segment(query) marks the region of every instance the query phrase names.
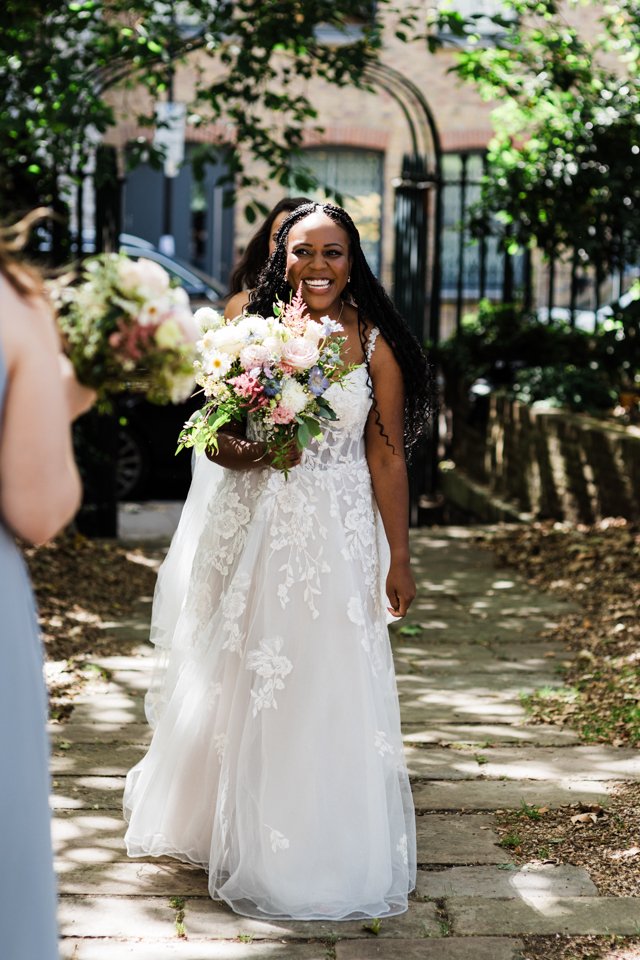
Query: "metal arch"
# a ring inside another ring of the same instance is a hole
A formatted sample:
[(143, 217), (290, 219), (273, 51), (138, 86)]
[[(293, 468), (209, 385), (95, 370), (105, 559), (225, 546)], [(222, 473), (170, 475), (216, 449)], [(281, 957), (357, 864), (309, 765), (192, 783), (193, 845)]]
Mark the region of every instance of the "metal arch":
[[(373, 82), (384, 88), (402, 109), (412, 132), (412, 138), (415, 154), (420, 153), (416, 148), (414, 119), (410, 117), (409, 108), (410, 106), (423, 132), (424, 154), (433, 161), (434, 172), (437, 177), (441, 176), (441, 163), (442, 151), (440, 137), (433, 113), (424, 95), (415, 83), (398, 71), (384, 63), (379, 62), (369, 66), (367, 71)], [(425, 136), (425, 124), (429, 134)]]
[[(424, 95), (414, 82), (395, 69), (379, 62), (369, 66), (367, 72), (372, 82), (389, 94), (400, 107), (407, 122), (411, 137), (414, 158), (423, 157), (428, 170), (428, 182), (435, 187), (435, 203), (433, 227), (433, 251), (431, 265), (431, 280), (429, 296), (429, 340), (436, 345), (440, 338), (440, 311), (442, 264), (442, 235), (444, 219), (443, 194), (442, 145), (434, 115)], [(423, 152), (418, 149), (417, 128), (421, 133)]]
[[(421, 90), (408, 78), (393, 68), (381, 63), (369, 66), (368, 75), (372, 83), (388, 93), (400, 108), (408, 124), (414, 155), (404, 157), (402, 174), (396, 186), (396, 241), (394, 297), (400, 296), (399, 306), (421, 340), (424, 335), (425, 315), (428, 309), (428, 335), (433, 346), (439, 342), (442, 275), (442, 239), (444, 219), (442, 153), (441, 141), (433, 113)], [(421, 522), (421, 499), (425, 493), (434, 498), (438, 482), (438, 467), (439, 425), (437, 415), (432, 422), (429, 436), (421, 443), (409, 473), (410, 491), (410, 522), (413, 527)], [(431, 187), (435, 191), (433, 215), (430, 225), (428, 192)], [(428, 250), (430, 235), (432, 239), (431, 258)], [(429, 285), (429, 263), (431, 272)]]

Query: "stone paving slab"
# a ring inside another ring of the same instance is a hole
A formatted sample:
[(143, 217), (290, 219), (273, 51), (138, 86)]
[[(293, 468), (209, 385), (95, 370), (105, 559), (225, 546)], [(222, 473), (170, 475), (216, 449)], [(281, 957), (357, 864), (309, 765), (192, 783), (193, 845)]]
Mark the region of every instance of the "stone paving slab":
[(122, 810), (122, 799), (125, 781), (125, 777), (83, 777), (61, 776), (53, 782), (50, 803), (53, 810), (87, 809), (98, 810)]
[(446, 696), (441, 696), (433, 703), (425, 703), (415, 698), (403, 695), (400, 699), (402, 721), (406, 724), (479, 723), (501, 724), (508, 723), (526, 723), (527, 715), (519, 700), (505, 700), (487, 701), (480, 698), (466, 702), (463, 697), (455, 696), (452, 702), (447, 703)]
[(529, 934), (546, 935), (558, 933), (568, 935), (637, 935), (640, 928), (640, 899), (592, 897), (568, 898), (529, 898), (527, 903), (522, 900), (493, 900), (461, 897), (447, 899), (446, 907), (455, 935), (525, 935)]
[[(234, 939), (240, 935), (252, 936), (256, 939), (324, 939), (336, 937), (343, 938), (362, 938), (369, 921), (298, 921), (292, 920), (268, 921), (239, 916), (224, 905), (207, 898), (188, 898), (185, 905), (185, 924), (188, 938), (193, 940), (203, 938)], [(381, 919), (379, 937), (415, 938), (438, 937), (441, 933), (435, 905), (430, 903), (415, 903), (410, 911), (399, 916)]]
[(538, 638), (529, 642), (521, 642), (512, 647), (500, 641), (493, 642), (487, 639), (482, 642), (458, 644), (440, 637), (435, 643), (424, 643), (422, 633), (412, 637), (405, 637), (392, 630), (391, 635), (393, 652), (395, 657), (419, 658), (433, 660), (434, 664), (452, 662), (465, 664), (471, 659), (481, 660), (494, 658), (504, 662), (516, 661), (531, 665), (537, 664), (542, 671), (552, 668), (554, 661), (568, 659), (572, 653), (551, 638)]
[[(510, 660), (498, 657), (492, 648), (479, 648), (476, 656), (467, 660), (450, 658), (445, 659), (396, 656), (396, 675), (401, 676), (410, 676), (431, 677), (440, 684), (449, 679), (449, 674), (458, 677), (465, 672), (484, 677), (484, 682), (492, 681), (497, 677), (498, 689), (502, 689), (502, 684), (508, 685), (516, 683), (539, 686), (545, 685), (549, 676), (555, 677), (557, 669), (555, 658), (549, 664), (544, 660), (537, 660), (529, 663), (516, 658)], [(548, 672), (544, 672), (545, 666)]]
[(458, 692), (475, 697), (487, 698), (502, 694), (518, 698), (522, 692), (529, 692), (540, 687), (563, 686), (563, 678), (553, 673), (519, 673), (505, 669), (492, 674), (471, 672), (462, 670), (450, 674), (422, 672), (399, 674), (397, 678), (398, 690), (406, 696), (409, 692), (414, 696), (429, 695), (433, 692), (448, 692), (453, 695)]
[(508, 851), (498, 845), (499, 838), (495, 830), (496, 823), (495, 817), (483, 815), (460, 816), (443, 814), (428, 814), (416, 818), (418, 862), (425, 865), (458, 864), (497, 864), (509, 862), (510, 858)]
[(403, 739), (406, 744), (464, 744), (488, 746), (497, 743), (515, 743), (542, 746), (556, 746), (580, 743), (577, 733), (566, 728), (549, 725), (527, 725), (518, 726), (511, 724), (415, 724), (404, 724), (402, 729)]
[[(443, 814), (428, 814), (417, 818), (418, 862), (428, 864), (470, 864), (503, 863), (509, 860), (509, 854), (497, 845), (498, 837), (494, 830), (495, 818), (485, 815), (454, 817)], [(52, 823), (53, 846), (55, 855), (74, 864), (90, 864), (92, 849), (97, 863), (130, 862), (123, 841), (126, 825), (119, 810), (107, 811), (59, 810)], [(156, 862), (154, 858), (148, 858), (148, 862)]]
[(509, 869), (493, 866), (454, 867), (443, 870), (418, 871), (416, 893), (420, 897), (435, 899), (454, 897), (503, 898), (527, 899), (534, 896), (572, 897), (597, 896), (597, 889), (585, 869), (569, 865), (530, 864), (519, 867), (510, 864)]
[(523, 944), (518, 940), (502, 938), (466, 937), (464, 938), (450, 938), (433, 941), (400, 940), (379, 942), (375, 943), (370, 940), (341, 941), (336, 944), (336, 960), (416, 960), (519, 960)]
[(423, 629), (422, 635), (411, 638), (415, 642), (419, 642), (430, 647), (442, 641), (448, 644), (467, 643), (482, 645), (487, 644), (501, 644), (513, 647), (520, 643), (529, 644), (537, 639), (542, 632), (555, 626), (558, 621), (547, 617), (534, 617), (520, 618), (515, 616), (479, 614), (473, 616), (462, 613), (454, 618), (446, 612), (430, 611), (421, 611), (419, 607), (413, 615), (413, 622), (419, 623)]
[(140, 744), (149, 744), (152, 732), (147, 723), (128, 723), (124, 724), (111, 722), (83, 723), (73, 721), (64, 725), (56, 724), (49, 725), (49, 730), (52, 750), (55, 750), (60, 742), (64, 744), (112, 744), (116, 742)]
[(116, 671), (130, 671), (143, 672), (151, 674), (155, 660), (154, 652), (155, 648), (149, 643), (142, 643), (129, 655), (117, 655), (101, 657), (97, 657), (91, 660), (91, 663), (111, 672)]
[(207, 875), (204, 871), (166, 858), (152, 862), (135, 860), (101, 863), (75, 864), (66, 860), (56, 860), (56, 872), (58, 880), (58, 889), (61, 894), (140, 897), (208, 896)]
[(110, 939), (96, 940), (62, 939), (61, 948), (61, 960), (327, 960), (328, 952), (327, 942), (308, 943), (279, 943), (274, 941), (251, 943), (234, 943), (227, 940), (220, 942), (198, 940), (194, 942), (175, 938), (171, 940), (152, 940), (141, 942)]
[(54, 855), (71, 863), (109, 863), (117, 860), (128, 861), (124, 841), (126, 826), (121, 814), (115, 811), (90, 813), (64, 810), (59, 811), (52, 821), (52, 836)]
[[(472, 811), (521, 808), (523, 802), (540, 806), (558, 807), (580, 802), (605, 804), (616, 782), (571, 780), (554, 782), (533, 781), (466, 780), (462, 781), (434, 781), (427, 783), (413, 783), (414, 804), (418, 810), (465, 810)], [(122, 810), (122, 797), (125, 777), (83, 777), (61, 776), (54, 782), (51, 803), (54, 810)]]
[(82, 696), (76, 699), (72, 717), (73, 723), (82, 723), (105, 722), (126, 724), (130, 722), (145, 722), (144, 703), (144, 697), (141, 693), (137, 696), (111, 695), (101, 694), (86, 698)]
[[(640, 752), (634, 749), (610, 747), (605, 745), (588, 746), (546, 747), (496, 747), (483, 749), (476, 755), (452, 749), (407, 747), (405, 751), (410, 774), (415, 777), (434, 779), (472, 779), (480, 773), (487, 778), (506, 777), (510, 779), (549, 780), (579, 779), (584, 780), (640, 780)], [(483, 758), (479, 764), (476, 756)]]
[[(548, 725), (524, 725), (518, 726), (504, 723), (486, 724), (442, 723), (426, 722), (422, 723), (404, 723), (402, 735), (406, 744), (454, 744), (520, 743), (549, 746), (558, 746), (580, 742), (577, 734), (569, 729)], [(71, 722), (64, 725), (51, 724), (49, 728), (52, 750), (67, 749), (66, 745), (127, 743), (145, 746), (150, 742), (152, 731), (146, 723), (75, 723)]]
[(170, 938), (176, 936), (175, 921), (175, 909), (171, 907), (167, 898), (145, 898), (72, 897), (62, 896), (59, 899), (58, 922), (61, 936), (75, 937)]
[(125, 775), (144, 755), (145, 747), (140, 744), (118, 743), (104, 744), (98, 743), (78, 743), (65, 750), (54, 749), (51, 758), (51, 770), (54, 777), (60, 774), (117, 776)]
[[(538, 780), (589, 779), (613, 780), (640, 779), (640, 755), (636, 750), (601, 746), (582, 746), (548, 747), (539, 746), (495, 747), (460, 749), (408, 745), (405, 750), (410, 775), (416, 778), (442, 780), (464, 780), (478, 777)], [(123, 776), (142, 758), (145, 748), (143, 744), (115, 743), (106, 745), (78, 743), (65, 750), (54, 750), (50, 766), (55, 777), (63, 774), (78, 776)]]
[(581, 802), (606, 804), (609, 796), (616, 784), (611, 781), (585, 781), (579, 780), (551, 781), (456, 780), (413, 784), (413, 799), (417, 810), (484, 810), (519, 809), (523, 802), (540, 806), (558, 807)]

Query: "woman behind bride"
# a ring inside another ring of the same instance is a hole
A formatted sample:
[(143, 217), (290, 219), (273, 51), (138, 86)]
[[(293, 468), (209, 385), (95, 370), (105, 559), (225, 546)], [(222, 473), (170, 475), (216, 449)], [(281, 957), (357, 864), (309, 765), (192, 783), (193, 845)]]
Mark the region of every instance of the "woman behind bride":
[(305, 204), (287, 217), (249, 303), (250, 312), (271, 316), (273, 301), (300, 289), (312, 320), (329, 317), (344, 328), (343, 360), (353, 368), (324, 394), (339, 418), (328, 426), (323, 440), (301, 453), (291, 445), (288, 476), (271, 466), (269, 450), (251, 429), (222, 436), (213, 467), (204, 457), (199, 461), (180, 525), (160, 575), (154, 606), (152, 637), (165, 653), (161, 677), (148, 699), (148, 715), (156, 729), (147, 755), (128, 775), (124, 802), (129, 856), (168, 855), (207, 869), (210, 894), (246, 916), (333, 920), (383, 916), (404, 912), (415, 881), (415, 826), (410, 787), (403, 756), (397, 693), (386, 618), (404, 616), (415, 594), (408, 547), (408, 489), (405, 455), (424, 429), (430, 409), (431, 379), (422, 350), (365, 262), (356, 226), (344, 210), (329, 204)]

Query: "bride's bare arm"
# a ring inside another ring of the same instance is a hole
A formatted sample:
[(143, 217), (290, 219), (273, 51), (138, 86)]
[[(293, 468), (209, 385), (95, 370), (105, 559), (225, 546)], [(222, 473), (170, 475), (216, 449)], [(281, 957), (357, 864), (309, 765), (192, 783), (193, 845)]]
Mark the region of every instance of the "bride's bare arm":
[(386, 583), (386, 590), (390, 605), (389, 610), (395, 616), (404, 616), (415, 596), (416, 587), (409, 563), (409, 542), (408, 538), (409, 506), (408, 476), (404, 454), (404, 391), (401, 371), (392, 351), (383, 338), (379, 336), (370, 366), (377, 411), (382, 425), (383, 434), (372, 407), (365, 430), (366, 453), (374, 493), (391, 551), (391, 561)]

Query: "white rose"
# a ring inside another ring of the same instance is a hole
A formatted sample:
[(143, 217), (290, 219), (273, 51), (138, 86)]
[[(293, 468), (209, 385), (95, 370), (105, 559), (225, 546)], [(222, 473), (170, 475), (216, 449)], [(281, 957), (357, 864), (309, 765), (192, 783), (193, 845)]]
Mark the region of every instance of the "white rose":
[(121, 288), (125, 294), (133, 294), (143, 298), (153, 299), (165, 295), (170, 287), (170, 280), (166, 271), (158, 264), (142, 257), (136, 262), (124, 259), (118, 264), (118, 277)]
[(293, 414), (297, 414), (303, 411), (308, 404), (310, 398), (302, 385), (292, 378), (287, 378), (282, 386), (281, 395), (280, 406)]
[(127, 258), (123, 257), (119, 261), (117, 265), (117, 270), (118, 282), (123, 293), (128, 294), (136, 294), (140, 281), (140, 273), (138, 263)]
[(235, 326), (231, 325), (226, 325), (212, 332), (212, 338), (216, 349), (227, 353), (234, 358), (238, 356), (242, 348), (247, 344), (247, 340)]
[(194, 319), (198, 327), (203, 331), (212, 330), (216, 330), (223, 325), (224, 319), (222, 315), (210, 307), (201, 307), (194, 313)]
[(263, 340), (263, 345), (268, 352), (269, 357), (277, 360), (281, 357), (283, 346), (283, 342), (278, 336), (268, 336)]
[(295, 369), (300, 370), (308, 369), (317, 363), (319, 356), (319, 352), (317, 346), (310, 341), (302, 337), (294, 337), (283, 345), (282, 354), (282, 360)]
[(270, 353), (264, 344), (250, 343), (241, 350), (240, 355), (240, 362), (245, 370), (251, 370), (255, 368), (261, 367), (270, 359)]
[(171, 287), (169, 293), (171, 299), (177, 307), (189, 308), (190, 303), (188, 294), (184, 288), (180, 286), (175, 287)]
[(261, 316), (257, 315), (245, 315), (236, 325), (238, 329), (245, 338), (262, 339), (268, 335), (269, 331), (269, 324), (267, 320)]
[(304, 339), (308, 340), (317, 346), (320, 340), (323, 336), (323, 325), (312, 320), (308, 320), (303, 336)]
[(200, 331), (190, 310), (180, 310), (173, 314), (182, 332), (182, 338), (186, 343), (195, 344), (198, 339)]
[(179, 323), (174, 319), (169, 319), (160, 324), (155, 333), (155, 340), (157, 345), (164, 350), (170, 350), (179, 347), (183, 342), (183, 335)]

